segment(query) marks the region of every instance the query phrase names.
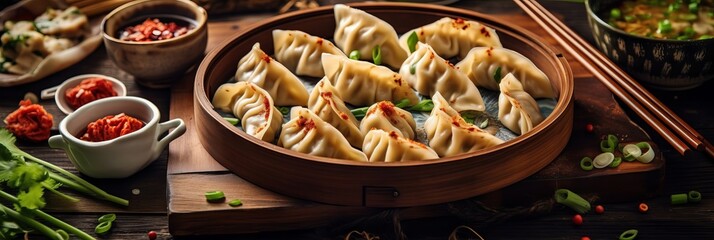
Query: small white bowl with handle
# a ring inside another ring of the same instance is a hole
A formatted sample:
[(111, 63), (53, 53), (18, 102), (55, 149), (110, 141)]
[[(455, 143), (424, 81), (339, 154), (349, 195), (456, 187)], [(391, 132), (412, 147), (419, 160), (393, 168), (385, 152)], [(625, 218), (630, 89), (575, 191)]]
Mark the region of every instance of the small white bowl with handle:
[[(51, 136), (48, 141), (50, 147), (63, 149), (76, 168), (85, 175), (95, 178), (123, 178), (128, 177), (141, 170), (157, 159), (169, 142), (181, 136), (186, 130), (184, 121), (180, 119), (173, 119), (159, 124), (160, 112), (156, 106), (146, 99), (130, 96), (99, 99), (89, 103), (79, 108), (62, 120), (59, 126), (60, 135)], [(145, 123), (143, 127), (135, 131), (110, 140), (95, 142), (86, 141), (80, 139), (86, 130), (88, 124), (104, 117), (117, 115), (122, 113), (135, 118)]]

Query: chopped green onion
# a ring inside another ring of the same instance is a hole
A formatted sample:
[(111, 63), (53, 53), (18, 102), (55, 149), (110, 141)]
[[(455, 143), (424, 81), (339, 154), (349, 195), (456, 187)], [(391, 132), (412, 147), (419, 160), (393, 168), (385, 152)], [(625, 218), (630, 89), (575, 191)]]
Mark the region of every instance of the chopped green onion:
[(635, 160), (636, 158), (641, 156), (642, 154), (640, 147), (634, 144), (628, 144), (623, 147), (622, 151), (624, 160), (630, 162)]
[(690, 191), (688, 194), (688, 202), (697, 203), (695, 202), (700, 202), (702, 197), (700, 192), (696, 191)]
[(280, 113), (284, 116), (288, 115), (290, 111), (290, 108), (288, 107), (280, 106), (282, 107), (278, 107)]
[(703, 35), (698, 38), (699, 40), (706, 39), (710, 39), (714, 38), (714, 36), (710, 35)]
[(229, 206), (234, 207), (240, 206), (242, 205), (242, 201), (239, 199), (233, 199), (235, 200), (231, 200), (228, 204)]
[(499, 65), (499, 67), (497, 67), (495, 71), (493, 77), (494, 79), (497, 83), (501, 83), (500, 82), (502, 78), (501, 73), (502, 69)]
[(411, 54), (412, 53), (416, 50), (416, 48), (417, 42), (419, 41), (418, 36), (416, 33), (416, 31), (412, 31), (407, 40), (407, 44)]
[(671, 31), (672, 31), (672, 26), (671, 22), (667, 19), (665, 19), (658, 22), (658, 27), (657, 32), (660, 33), (667, 33)]
[(483, 129), (487, 127), (488, 127), (489, 122), (487, 118), (486, 120), (485, 120), (482, 122), (481, 123), (479, 126), (479, 128)]
[(356, 108), (351, 110), (351, 112), (357, 119), (361, 119), (365, 117), (367, 112), (369, 108), (370, 107), (364, 107), (360, 108)]
[(402, 100), (398, 102), (398, 103), (394, 105), (399, 108), (404, 108), (409, 106), (410, 102), (408, 99), (402, 99)]
[(381, 65), (382, 63), (381, 47), (378, 45), (376, 45), (372, 50), (372, 55), (373, 61), (375, 65)]
[(671, 195), (671, 204), (675, 205), (686, 204), (688, 201), (688, 195), (684, 193), (680, 194), (675, 194)]
[(693, 21), (697, 19), (698, 18), (697, 14), (689, 13), (685, 14), (682, 14), (678, 15), (678, 17), (680, 20), (689, 21)]
[(208, 202), (221, 202), (225, 200), (225, 196), (223, 192), (221, 191), (209, 191), (204, 194)]
[(691, 37), (695, 35), (696, 35), (696, 33), (693, 28), (694, 27), (688, 26), (690, 27), (686, 27), (683, 31), (685, 36)]
[(589, 157), (583, 157), (580, 162), (580, 165), (581, 169), (586, 170), (584, 171), (589, 171), (593, 169), (593, 162), (591, 158)]
[(677, 11), (679, 8), (680, 7), (678, 3), (673, 3), (669, 5), (666, 11), (667, 13), (671, 13)]
[(635, 20), (635, 16), (630, 15), (626, 15), (624, 18), (625, 21), (628, 22), (633, 22)]
[(476, 116), (476, 115), (471, 112), (472, 111), (465, 111), (460, 113), (461, 117), (468, 123), (470, 124), (474, 124)]
[(112, 225), (112, 221), (108, 221), (104, 222), (100, 222), (95, 228), (95, 233), (100, 234), (104, 234), (108, 232), (111, 229)]
[(650, 144), (646, 142), (640, 142), (635, 145), (641, 149), (646, 149), (646, 151), (641, 155), (635, 158), (639, 161), (643, 163), (649, 163), (654, 159), (655, 155), (655, 154)]
[(610, 163), (609, 167), (614, 168), (618, 167), (621, 163), (622, 162), (622, 158), (620, 157), (615, 157), (613, 161), (611, 162), (613, 163)]
[(610, 134), (609, 133), (606, 139), (607, 140), (602, 140), (600, 144), (600, 147), (602, 152), (607, 152), (614, 153), (616, 148), (617, 147), (619, 143), (619, 139), (614, 135)]
[(237, 118), (227, 117), (223, 117), (223, 119), (227, 121), (232, 125), (237, 125), (240, 121), (241, 120)]
[(647, 20), (652, 18), (652, 14), (650, 13), (645, 13), (643, 14), (637, 14), (636, 16), (641, 19), (643, 20)]
[(111, 213), (113, 214), (108, 214), (102, 215), (102, 216), (98, 218), (98, 222), (111, 222), (115, 220), (116, 220), (116, 214)]
[(593, 167), (598, 168), (604, 168), (610, 165), (614, 160), (614, 154), (611, 152), (605, 152), (596, 156), (593, 160)]
[(699, 8), (699, 6), (697, 2), (693, 2), (688, 5), (688, 10), (692, 13), (694, 13), (698, 12)]
[(610, 12), (610, 17), (615, 19), (619, 19), (621, 16), (621, 10), (618, 8), (613, 8)]
[(359, 50), (354, 50), (350, 52), (349, 57), (351, 59), (355, 60), (359, 60), (361, 56), (360, 57), (360, 53)]
[(557, 189), (554, 196), (558, 203), (565, 205), (571, 208), (577, 212), (582, 214), (587, 212), (591, 209), (590, 203), (583, 199), (583, 198), (567, 189)]
[(412, 75), (416, 73), (416, 63), (410, 65), (410, 69), (408, 70), (410, 70), (410, 74), (412, 74)]
[(421, 101), (415, 105), (409, 108), (408, 110), (413, 111), (425, 112), (429, 112), (433, 109), (434, 105), (433, 101), (430, 99), (426, 99)]
[(634, 229), (630, 229), (630, 230), (625, 231), (619, 236), (619, 240), (631, 240), (635, 239), (638, 233), (638, 230)]

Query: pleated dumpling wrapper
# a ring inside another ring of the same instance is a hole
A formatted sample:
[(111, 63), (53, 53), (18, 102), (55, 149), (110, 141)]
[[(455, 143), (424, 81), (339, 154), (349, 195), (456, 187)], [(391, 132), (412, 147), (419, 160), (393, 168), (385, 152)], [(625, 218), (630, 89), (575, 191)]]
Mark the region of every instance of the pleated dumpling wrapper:
[(502, 77), (510, 73), (512, 74), (523, 84), (525, 91), (535, 98), (555, 98), (556, 94), (547, 75), (540, 70), (532, 61), (521, 54), (510, 49), (493, 47), (478, 47), (472, 49), (467, 56), (455, 65), (459, 70), (465, 73), (476, 86), (496, 91), (500, 90), (498, 84)]
[(254, 83), (267, 91), (271, 96), (275, 102), (275, 106), (307, 106), (308, 94), (307, 90), (300, 80), (282, 64), (272, 58), (261, 49), (259, 43), (255, 43), (250, 52), (240, 59), (237, 70), (235, 75), (236, 81), (246, 81)]
[(365, 137), (363, 147), (362, 147), (370, 162), (397, 162), (417, 160), (435, 159), (439, 158), (437, 154), (434, 150), (419, 142), (399, 136), (395, 131), (389, 131), (389, 132), (379, 129), (373, 129), (368, 132)]
[(432, 98), (434, 103), (434, 107), (430, 115), (427, 119), (424, 125), (430, 147), (436, 151), (439, 156), (446, 157), (475, 151), (498, 145), (505, 142), (474, 125), (468, 123), (460, 116), (458, 112), (449, 106), (447, 101), (437, 92)]
[(368, 62), (350, 59), (344, 56), (323, 53), (322, 58), (322, 64), (326, 75), (334, 85), (338, 93), (342, 96), (344, 101), (358, 107), (369, 106), (377, 102), (385, 100), (395, 102), (399, 102), (406, 98), (412, 106), (420, 102), (417, 94), (413, 91), (407, 82), (403, 80), (401, 75), (392, 71), (386, 67), (372, 64)]
[(226, 83), (220, 86), (216, 91), (211, 104), (216, 108), (226, 112), (231, 112), (235, 116), (241, 120), (241, 125), (246, 133), (267, 142), (272, 142), (283, 121), (283, 117), (279, 110), (274, 106), (273, 100), (267, 91), (252, 83), (248, 82), (238, 82), (234, 83)]
[(405, 60), (400, 69), (400, 74), (409, 84), (413, 88), (422, 95), (431, 96), (438, 92), (449, 101), (451, 107), (459, 111), (473, 110), (481, 112), (485, 110), (485, 105), (481, 95), (477, 88), (468, 78), (465, 74), (461, 72), (446, 60), (439, 56), (428, 44), (418, 43), (419, 48)]
[(363, 152), (351, 147), (347, 139), (334, 127), (321, 119), (314, 113), (307, 108), (299, 107), (293, 107), (290, 114), (291, 120), (284, 124), (278, 141), (278, 145), (284, 148), (316, 156), (326, 157), (367, 162), (367, 157)]
[(360, 130), (365, 136), (371, 129), (380, 129), (389, 132), (394, 132), (401, 137), (409, 139), (416, 139), (416, 123), (411, 113), (395, 106), (392, 102), (386, 101), (382, 101), (370, 106), (360, 124)]
[(529, 131), (545, 119), (544, 118), (535, 99), (523, 89), (521, 82), (512, 74), (508, 73), (501, 81), (499, 85), (501, 93), (499, 96), (498, 105), (499, 109), (498, 114), (498, 119), (509, 129), (519, 135), (521, 135)]
[(383, 63), (395, 69), (398, 68), (407, 56), (407, 52), (399, 46), (399, 42), (398, 36), (394, 28), (388, 23), (364, 11), (341, 4), (335, 4), (334, 11), (336, 25), (334, 33), (334, 39), (335, 43), (344, 53), (349, 54), (355, 50), (359, 52), (360, 60), (372, 61), (372, 52), (376, 46), (380, 49)]
[(501, 43), (496, 31), (492, 28), (475, 21), (461, 19), (461, 18), (454, 19), (449, 17), (444, 17), (430, 24), (408, 31), (400, 37), (399, 41), (402, 48), (409, 50), (407, 41), (412, 33), (416, 33), (419, 42), (425, 43), (433, 47), (436, 52), (441, 56), (445, 58), (451, 58), (455, 57), (464, 58), (471, 49), (475, 47), (502, 47)]
[(343, 135), (350, 143), (353, 147), (362, 148), (363, 135), (358, 127), (359, 124), (357, 120), (350, 110), (345, 104), (336, 90), (327, 77), (323, 77), (316, 85), (312, 91), (308, 103), (308, 108), (326, 122), (330, 124), (340, 131)]
[(346, 55), (330, 41), (319, 37), (310, 35), (304, 32), (296, 30), (279, 30), (277, 29), (272, 31), (275, 58), (287, 68), (297, 75), (316, 77), (322, 77), (325, 75), (321, 63), (321, 53), (327, 53), (337, 55)]

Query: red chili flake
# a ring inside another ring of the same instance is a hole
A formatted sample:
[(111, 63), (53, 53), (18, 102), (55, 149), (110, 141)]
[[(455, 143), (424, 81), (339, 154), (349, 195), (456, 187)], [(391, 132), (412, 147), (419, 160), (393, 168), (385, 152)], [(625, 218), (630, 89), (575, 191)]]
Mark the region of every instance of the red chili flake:
[(603, 214), (605, 210), (603, 206), (601, 205), (597, 205), (595, 208), (595, 213), (598, 214)]
[(348, 115), (342, 112), (339, 114), (342, 119), (347, 120), (349, 119)]
[(482, 26), (480, 30), (481, 34), (482, 34), (486, 37), (490, 37), (490, 33), (487, 28)]
[(302, 128), (304, 132), (307, 132), (315, 128), (315, 124), (313, 120), (312, 119), (308, 119), (304, 117), (300, 116), (297, 122), (297, 125)]
[(321, 95), (324, 98), (332, 98), (333, 94), (332, 92), (322, 92)]
[(265, 54), (260, 58), (267, 63), (270, 63), (271, 59), (269, 55)]
[(582, 239), (580, 240), (591, 240), (588, 236), (584, 236), (580, 238)]
[(377, 107), (382, 111), (384, 116), (391, 118), (396, 115), (396, 111), (394, 108), (395, 106), (390, 102), (386, 101), (382, 101), (378, 103)]
[(585, 128), (586, 132), (591, 133), (594, 131), (594, 128), (593, 124), (589, 123), (585, 125)]
[(394, 131), (390, 131), (389, 134), (390, 137), (396, 139), (398, 139), (399, 135)]
[(465, 20), (461, 18), (458, 18), (453, 21), (457, 24), (461, 24), (465, 23)]
[(148, 238), (151, 240), (155, 240), (157, 237), (157, 233), (154, 231), (149, 231), (147, 234)]
[(425, 149), (427, 148), (426, 145), (423, 144), (423, 143), (416, 141), (415, 141), (411, 139), (408, 139), (406, 140), (414, 144), (415, 145)]
[(476, 130), (475, 127), (470, 127), (466, 129), (470, 132), (474, 132)]
[(65, 98), (67, 102), (72, 108), (76, 109), (88, 103), (99, 99), (108, 97), (117, 96), (117, 92), (113, 88), (112, 83), (108, 80), (98, 77), (88, 78), (81, 81), (80, 84), (70, 89), (65, 92)]
[(269, 100), (266, 96), (266, 98), (263, 98), (263, 103), (265, 110), (265, 116), (264, 116), (266, 120), (270, 119), (270, 114), (272, 111), (272, 105), (271, 105)]
[(394, 82), (400, 86), (402, 85), (402, 81), (401, 77), (395, 76)]
[(124, 29), (119, 32), (119, 36), (120, 40), (127, 41), (142, 42), (163, 40), (177, 37), (186, 34), (192, 26), (188, 25), (182, 26), (174, 22), (170, 22), (166, 23), (162, 22), (157, 18), (152, 19), (148, 17), (145, 21), (137, 25), (125, 27)]
[(318, 45), (322, 45), (323, 41), (323, 39), (322, 38), (318, 38), (317, 43)]
[(649, 209), (648, 205), (645, 203), (640, 203), (638, 206), (638, 208), (639, 212), (643, 213), (647, 213)]
[(583, 224), (583, 217), (579, 214), (577, 214), (573, 216), (572, 221), (574, 225), (579, 226)]
[(11, 113), (4, 119), (5, 127), (16, 136), (16, 137), (38, 142), (45, 141), (49, 138), (51, 128), (53, 124), (53, 116), (46, 111), (41, 105), (34, 104), (29, 100), (21, 100), (19, 104), (19, 108)]
[(493, 47), (491, 47), (486, 50), (488, 56), (491, 57), (492, 55), (492, 53)]
[(435, 53), (433, 52), (431, 52), (429, 57), (430, 59), (434, 59), (435, 57)]
[(90, 123), (87, 126), (86, 132), (80, 137), (81, 140), (93, 142), (98, 142), (110, 140), (131, 133), (140, 129), (144, 126), (143, 122), (135, 118), (122, 113), (115, 115), (110, 115)]

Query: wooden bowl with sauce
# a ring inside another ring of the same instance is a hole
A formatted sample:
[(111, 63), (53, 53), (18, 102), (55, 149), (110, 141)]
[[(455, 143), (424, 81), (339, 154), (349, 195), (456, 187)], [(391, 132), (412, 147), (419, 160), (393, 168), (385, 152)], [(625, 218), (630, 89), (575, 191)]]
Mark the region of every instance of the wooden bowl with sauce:
[(531, 131), (497, 146), (465, 154), (433, 160), (389, 163), (369, 162), (359, 162), (314, 156), (293, 151), (260, 140), (229, 124), (212, 106), (211, 99), (218, 86), (228, 81), (235, 74), (239, 59), (250, 51), (252, 45), (257, 41), (269, 55), (273, 52), (272, 29), (299, 30), (328, 39), (332, 38), (335, 27), (335, 20), (332, 6), (328, 6), (281, 15), (265, 20), (230, 38), (208, 54), (197, 70), (194, 91), (194, 109), (196, 126), (200, 142), (210, 155), (228, 169), (243, 178), (263, 188), (293, 197), (329, 204), (355, 206), (380, 207), (402, 207), (435, 204), (468, 198), (499, 189), (528, 177), (546, 166), (564, 149), (572, 131), (573, 119), (573, 76), (566, 60), (533, 34), (492, 17), (476, 12), (441, 6), (407, 3), (358, 3), (349, 6), (363, 10), (391, 24), (399, 34), (434, 21), (446, 16), (478, 21), (496, 29), (503, 45), (522, 54), (532, 60), (550, 79), (557, 96), (557, 103), (549, 116)]

